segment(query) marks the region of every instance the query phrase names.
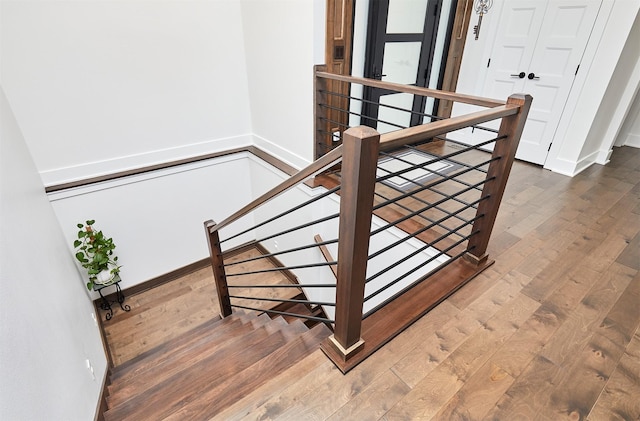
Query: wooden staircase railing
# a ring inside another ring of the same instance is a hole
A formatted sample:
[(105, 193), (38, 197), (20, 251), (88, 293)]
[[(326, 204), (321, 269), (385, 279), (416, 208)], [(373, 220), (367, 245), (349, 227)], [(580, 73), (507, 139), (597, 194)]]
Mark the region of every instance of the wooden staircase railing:
[[(325, 320), (334, 325), (334, 334), (322, 348), (343, 372), (347, 371), (465, 283), (491, 263), (486, 253), (488, 243), (532, 99), (529, 95), (512, 95), (506, 102), (442, 92), (421, 88), (326, 73), (316, 69), (316, 128), (318, 135), (316, 150), (330, 150), (312, 164), (219, 223), (207, 221), (205, 225), (222, 316), (228, 316), (233, 312), (219, 232), (222, 229), (308, 179), (341, 163), (340, 203), (335, 312), (335, 320)], [(395, 295), (414, 301), (413, 308), (400, 310), (400, 303), (387, 302), (384, 311), (378, 311), (363, 321), (363, 306), (365, 294), (371, 223), (375, 200), (376, 174), (380, 151), (392, 151), (404, 146), (425, 142), (462, 128), (478, 125), (496, 119), (502, 119), (488, 167), (480, 196), (465, 250), (421, 279), (436, 279), (425, 284), (424, 293), (412, 286)], [(380, 135), (370, 127), (360, 126), (342, 131), (340, 145), (336, 145), (332, 136), (326, 144), (321, 138), (327, 134), (332, 135), (323, 105), (329, 92), (325, 89), (329, 80), (348, 83), (356, 83), (472, 104), (490, 108), (465, 115), (441, 120)], [(390, 316), (392, 311), (402, 311), (401, 315)], [(397, 319), (397, 326), (392, 326), (391, 318)], [(309, 285), (321, 288), (328, 285)]]

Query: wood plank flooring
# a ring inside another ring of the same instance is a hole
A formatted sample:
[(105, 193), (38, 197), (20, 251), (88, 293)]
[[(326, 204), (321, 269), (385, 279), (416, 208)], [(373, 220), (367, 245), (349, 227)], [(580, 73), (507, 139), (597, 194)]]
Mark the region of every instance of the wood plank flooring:
[[(640, 420), (640, 150), (622, 146), (614, 151), (610, 165), (591, 167), (572, 179), (518, 161), (514, 166), (488, 251), (496, 263), (370, 357), (344, 376), (318, 349), (220, 412), (214, 419), (225, 420), (588, 420)], [(123, 362), (151, 347), (219, 314), (209, 272), (203, 270), (152, 291), (128, 298), (132, 313), (117, 311), (112, 321), (104, 324), (114, 361)]]

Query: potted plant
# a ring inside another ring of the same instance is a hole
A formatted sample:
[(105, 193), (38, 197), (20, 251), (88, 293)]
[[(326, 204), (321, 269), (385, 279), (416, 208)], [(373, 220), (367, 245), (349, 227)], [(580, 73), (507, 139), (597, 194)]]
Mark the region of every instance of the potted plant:
[(120, 270), (120, 266), (117, 265), (118, 256), (113, 256), (115, 247), (112, 238), (107, 238), (101, 231), (97, 231), (92, 227), (96, 220), (87, 220), (85, 224), (76, 224), (80, 229), (77, 234), (77, 238), (74, 242), (74, 247), (77, 251), (75, 257), (88, 272), (89, 280), (87, 287), (90, 291), (95, 285), (109, 285), (115, 281)]

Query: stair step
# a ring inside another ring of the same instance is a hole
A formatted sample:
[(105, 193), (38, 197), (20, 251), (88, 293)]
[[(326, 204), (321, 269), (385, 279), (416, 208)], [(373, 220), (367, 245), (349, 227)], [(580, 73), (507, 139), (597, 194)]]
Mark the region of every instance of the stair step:
[(325, 325), (318, 325), (307, 331), (285, 345), (277, 349), (240, 372), (220, 383), (212, 385), (197, 395), (190, 402), (182, 401), (182, 406), (176, 411), (167, 416), (165, 420), (205, 419), (209, 419), (244, 396), (262, 385), (299, 361), (310, 353), (318, 348), (320, 343), (332, 333)]
[[(112, 381), (121, 377), (126, 373), (131, 371), (133, 367), (138, 365), (156, 355), (168, 352), (175, 351), (177, 347), (187, 344), (193, 339), (205, 335), (207, 331), (213, 332), (216, 327), (221, 324), (233, 326), (233, 323), (237, 324), (241, 324), (240, 320), (234, 319), (221, 319), (218, 317), (210, 320), (168, 341), (142, 353), (135, 357), (113, 368), (111, 378)], [(220, 332), (224, 331), (222, 328)]]
[[(225, 318), (231, 321), (218, 326), (207, 336), (188, 344), (173, 352), (169, 351), (165, 354), (155, 356), (131, 369), (128, 374), (123, 375), (108, 386), (109, 395), (106, 399), (109, 408), (115, 407), (132, 397), (162, 382), (179, 371), (197, 364), (219, 351), (231, 346), (246, 335), (255, 332), (254, 336), (263, 338), (280, 329), (278, 322), (274, 322), (268, 317), (263, 316), (253, 318), (245, 324), (236, 319), (234, 324), (232, 318)], [(274, 323), (267, 328), (263, 327), (272, 322)], [(222, 332), (216, 332), (219, 328)]]
[[(196, 356), (197, 362), (179, 361), (169, 367), (160, 367), (160, 372), (153, 371), (154, 376), (146, 376), (140, 383), (136, 377), (116, 392), (119, 399), (109, 401), (111, 408), (104, 413), (106, 421), (130, 419), (134, 420), (145, 419), (160, 419), (180, 409), (184, 404), (197, 398), (203, 391), (234, 378), (237, 374), (274, 351), (285, 347), (287, 340), (281, 331), (287, 329), (280, 321), (272, 320), (267, 317), (268, 323), (257, 329), (234, 338), (204, 357), (200, 355)], [(170, 371), (169, 375), (163, 375), (164, 371)], [(148, 385), (151, 380), (154, 385)]]

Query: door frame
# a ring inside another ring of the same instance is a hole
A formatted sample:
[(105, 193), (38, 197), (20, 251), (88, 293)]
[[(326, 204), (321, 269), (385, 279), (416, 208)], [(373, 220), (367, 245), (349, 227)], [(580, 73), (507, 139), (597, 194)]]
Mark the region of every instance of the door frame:
[[(425, 19), (421, 33), (386, 34), (387, 19), (389, 7), (389, 0), (375, 0), (369, 4), (367, 35), (365, 58), (364, 77), (380, 80), (386, 75), (382, 74), (383, 69), (385, 42), (415, 42), (420, 41), (421, 47), (415, 86), (425, 87), (430, 79), (432, 68), (432, 63), (443, 0), (427, 0), (427, 7), (425, 11)], [(394, 92), (376, 88), (365, 87), (363, 97), (364, 101), (362, 115), (370, 118), (364, 117), (362, 123), (375, 128), (377, 122), (380, 97)], [(412, 111), (423, 113), (426, 102), (425, 98), (414, 96)], [(419, 125), (424, 120), (420, 114), (411, 114), (409, 126)]]

